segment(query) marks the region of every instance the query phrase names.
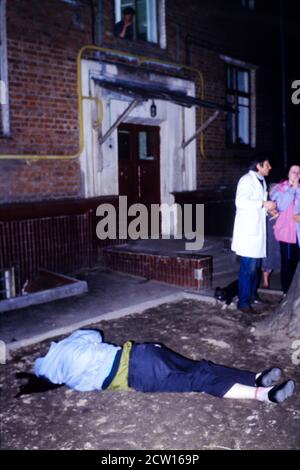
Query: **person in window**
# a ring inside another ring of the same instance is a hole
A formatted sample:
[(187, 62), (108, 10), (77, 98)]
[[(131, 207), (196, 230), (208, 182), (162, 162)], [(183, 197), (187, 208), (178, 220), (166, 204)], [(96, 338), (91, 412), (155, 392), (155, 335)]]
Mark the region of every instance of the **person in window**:
[(28, 378), (29, 382), (21, 387), (18, 396), (28, 393), (39, 392), (59, 387), (64, 384), (77, 391), (108, 390), (135, 390), (139, 392), (205, 392), (216, 397), (238, 399), (253, 399), (264, 402), (281, 403), (294, 394), (295, 382), (290, 379), (275, 385), (281, 378), (282, 371), (278, 366), (256, 373), (216, 364), (206, 360), (192, 360), (177, 353), (160, 344), (150, 343), (134, 343), (127, 341), (122, 347), (103, 342), (101, 332), (97, 330), (82, 329), (74, 332), (66, 338), (58, 342), (53, 342), (46, 356), (37, 358), (35, 362), (35, 375), (22, 372), (20, 378)]
[(115, 36), (122, 39), (126, 39), (130, 40), (134, 39), (134, 20), (135, 10), (131, 7), (126, 7), (123, 11), (123, 19), (117, 23), (115, 25), (114, 32)]

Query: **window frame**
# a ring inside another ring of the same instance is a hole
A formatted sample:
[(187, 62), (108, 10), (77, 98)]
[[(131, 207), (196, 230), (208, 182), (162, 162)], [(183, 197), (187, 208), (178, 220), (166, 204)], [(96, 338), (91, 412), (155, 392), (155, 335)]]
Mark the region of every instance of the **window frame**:
[[(156, 26), (155, 40), (149, 39), (149, 30), (147, 30), (147, 39), (135, 37), (132, 41), (140, 41), (144, 43), (148, 43), (155, 46), (158, 46), (164, 49), (166, 48), (165, 28), (164, 25), (163, 18), (165, 18), (165, 0), (155, 0), (156, 5), (154, 15)], [(121, 7), (121, 0), (115, 0), (114, 5), (114, 25), (119, 22), (122, 18)], [(138, 10), (137, 5), (137, 0), (133, 0), (129, 3), (131, 3), (136, 12), (134, 24), (134, 33), (136, 37), (137, 23), (137, 14)], [(149, 0), (146, 0), (148, 5)]]
[(0, 82), (1, 91), (0, 100), (1, 100), (0, 105), (1, 120), (0, 125), (0, 136), (5, 137), (10, 136), (9, 104), (8, 81), (8, 70), (7, 47), (7, 40), (6, 17), (6, 0), (0, 0)]
[[(251, 70), (249, 68), (234, 64), (230, 63), (226, 63), (226, 100), (228, 104), (228, 96), (234, 96), (234, 103), (230, 103), (236, 110), (234, 114), (235, 116), (235, 142), (232, 141), (232, 130), (230, 133), (231, 127), (229, 129), (229, 121), (232, 115), (231, 113), (227, 114), (226, 123), (226, 143), (227, 147), (232, 148), (245, 148), (243, 149), (253, 148), (252, 129), (252, 91), (251, 93), (252, 86), (251, 82), (252, 78)], [(239, 132), (239, 115), (238, 106), (239, 108), (238, 99), (241, 98), (246, 98), (250, 101), (248, 107), (249, 112), (248, 135), (248, 143), (238, 142)], [(229, 69), (233, 70), (236, 78), (239, 71), (247, 72), (248, 76), (248, 92), (244, 92), (238, 89), (237, 84), (235, 88), (230, 88), (228, 81), (228, 71)]]

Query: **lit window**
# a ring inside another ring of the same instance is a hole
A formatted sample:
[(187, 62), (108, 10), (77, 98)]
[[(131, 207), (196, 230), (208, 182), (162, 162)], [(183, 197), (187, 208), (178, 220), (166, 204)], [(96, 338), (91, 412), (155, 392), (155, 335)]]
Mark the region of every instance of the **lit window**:
[(250, 80), (251, 76), (249, 70), (227, 64), (227, 103), (236, 109), (234, 113), (228, 113), (227, 118), (227, 141), (229, 145), (236, 145), (247, 146), (251, 145), (251, 137), (250, 133), (251, 125), (251, 103)]
[[(165, 0), (115, 0), (115, 35), (124, 39), (136, 39), (146, 41), (153, 43), (157, 43), (161, 42), (159, 36), (160, 23), (159, 18), (161, 15), (161, 8), (164, 7)], [(129, 24), (124, 33), (124, 10), (129, 12), (131, 8), (134, 12), (132, 24)]]

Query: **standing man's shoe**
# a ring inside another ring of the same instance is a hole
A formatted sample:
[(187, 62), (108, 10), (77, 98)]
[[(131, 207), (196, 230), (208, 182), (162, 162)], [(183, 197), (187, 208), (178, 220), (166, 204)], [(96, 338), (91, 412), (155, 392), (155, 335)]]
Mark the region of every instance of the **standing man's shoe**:
[(253, 299), (252, 303), (255, 304), (261, 304), (265, 302), (258, 296), (257, 296)]
[(247, 306), (245, 307), (239, 308), (239, 312), (240, 310), (241, 312), (249, 314), (250, 312), (250, 314), (254, 314), (258, 313), (250, 306)]

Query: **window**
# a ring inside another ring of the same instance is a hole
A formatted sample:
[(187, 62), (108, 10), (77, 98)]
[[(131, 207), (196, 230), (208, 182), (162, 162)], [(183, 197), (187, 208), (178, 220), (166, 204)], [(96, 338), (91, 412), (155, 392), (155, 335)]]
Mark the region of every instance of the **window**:
[(227, 103), (234, 107), (236, 112), (227, 114), (227, 143), (230, 145), (250, 146), (251, 142), (251, 137), (250, 133), (251, 125), (251, 102), (250, 81), (251, 77), (250, 70), (227, 64)]
[(256, 4), (255, 0), (241, 0), (241, 4), (243, 8), (253, 11), (255, 8), (255, 2)]
[[(161, 15), (161, 8), (164, 7), (165, 0), (115, 0), (115, 21), (117, 25), (122, 19), (122, 13), (124, 9), (129, 7), (134, 9), (135, 13), (132, 30), (124, 39), (136, 39), (146, 41), (153, 43), (160, 43), (161, 47), (165, 47), (161, 43), (159, 36), (160, 23), (159, 18)], [(115, 29), (115, 35), (116, 33), (117, 29)]]
[(9, 117), (8, 94), (8, 80), (7, 57), (7, 49), (6, 26), (6, 0), (0, 0), (0, 134), (5, 135), (9, 135)]

